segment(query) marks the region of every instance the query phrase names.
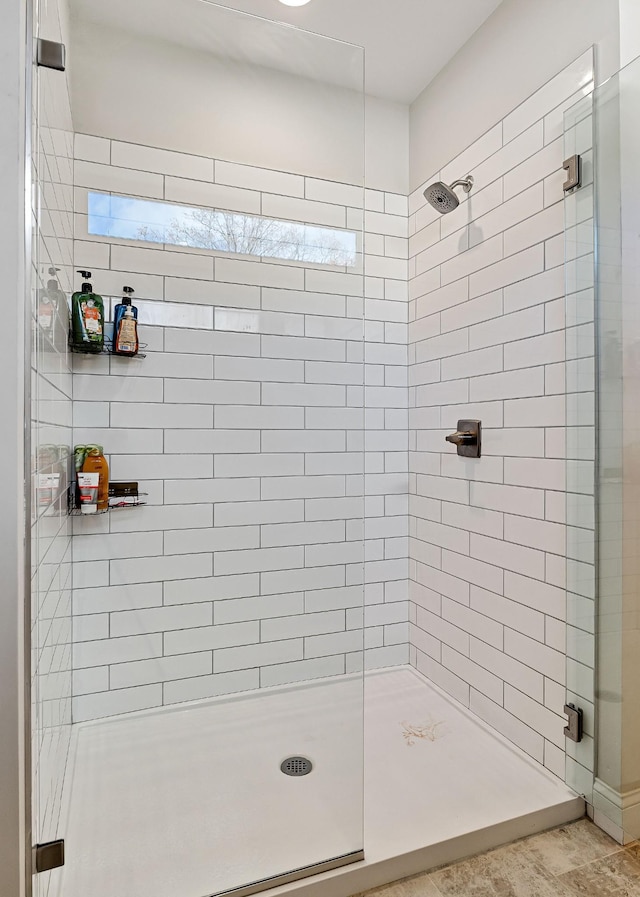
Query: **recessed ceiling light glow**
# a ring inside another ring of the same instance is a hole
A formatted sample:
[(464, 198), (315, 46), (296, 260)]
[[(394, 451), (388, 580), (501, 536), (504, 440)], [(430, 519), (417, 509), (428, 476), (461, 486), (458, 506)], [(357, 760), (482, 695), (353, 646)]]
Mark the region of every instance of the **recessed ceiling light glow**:
[(285, 5), (295, 7), (302, 6), (311, 1), (309, 0), (281, 0), (279, 1)]

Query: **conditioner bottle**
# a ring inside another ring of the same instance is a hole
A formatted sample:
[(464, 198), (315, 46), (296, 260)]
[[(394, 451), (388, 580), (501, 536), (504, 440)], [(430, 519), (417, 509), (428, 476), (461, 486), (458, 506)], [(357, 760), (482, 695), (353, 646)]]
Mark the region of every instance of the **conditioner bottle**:
[(132, 295), (134, 292), (133, 288), (126, 286), (123, 289), (123, 296), (120, 302), (114, 306), (113, 321), (113, 329), (114, 339), (112, 345), (112, 350), (115, 350), (115, 338), (117, 334), (119, 325), (122, 318), (127, 307), (129, 306), (133, 307), (134, 315), (137, 321), (138, 312), (136, 308), (132, 306)]
[(117, 305), (114, 312), (114, 331), (112, 347), (115, 355), (134, 356), (139, 352), (139, 344), (137, 326), (138, 310), (132, 303), (131, 295), (135, 291), (130, 287), (123, 287), (123, 293), (128, 294), (123, 297), (122, 302)]

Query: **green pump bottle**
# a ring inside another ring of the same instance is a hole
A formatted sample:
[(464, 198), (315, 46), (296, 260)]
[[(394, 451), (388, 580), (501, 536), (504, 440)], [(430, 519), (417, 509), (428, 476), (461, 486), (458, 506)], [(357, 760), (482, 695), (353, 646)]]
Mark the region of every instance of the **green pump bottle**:
[(57, 315), (63, 313), (66, 306), (66, 297), (60, 287), (57, 277), (58, 267), (49, 267), (48, 272), (50, 276), (46, 288), (39, 291), (39, 296), (37, 318), (41, 330), (54, 342), (57, 329), (56, 323)]
[(79, 270), (84, 279), (81, 290), (73, 294), (71, 304), (71, 348), (75, 351), (87, 353), (101, 353), (104, 346), (104, 327), (105, 319), (103, 298), (94, 293), (90, 282), (91, 272)]

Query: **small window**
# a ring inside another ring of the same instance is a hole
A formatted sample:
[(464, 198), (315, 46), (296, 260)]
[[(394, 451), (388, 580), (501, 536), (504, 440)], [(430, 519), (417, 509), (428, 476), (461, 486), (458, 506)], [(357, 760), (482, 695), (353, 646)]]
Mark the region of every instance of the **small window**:
[(351, 268), (356, 264), (357, 248), (356, 233), (351, 231), (297, 223), (201, 207), (190, 207), (177, 204), (92, 192), (88, 193), (88, 230), (90, 234), (215, 251)]

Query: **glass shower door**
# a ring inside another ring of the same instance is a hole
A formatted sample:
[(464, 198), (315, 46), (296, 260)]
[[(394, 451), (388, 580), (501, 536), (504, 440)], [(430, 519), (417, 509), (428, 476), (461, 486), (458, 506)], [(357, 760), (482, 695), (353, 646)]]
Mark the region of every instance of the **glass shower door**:
[[(65, 293), (72, 283), (73, 187), (73, 138), (69, 93), (63, 74), (35, 65), (32, 70), (31, 246), (33, 255), (27, 277), (31, 299), (27, 327), (31, 344), (29, 377), (31, 388), (29, 447), (31, 470), (29, 548), (31, 563), (31, 691), (32, 843), (45, 844), (64, 838), (64, 787), (71, 733), (72, 668), (71, 657), (71, 522), (67, 514), (67, 495), (72, 439), (71, 416), (71, 367), (67, 344), (68, 323)], [(57, 42), (62, 41), (64, 24), (54, 3), (34, 3), (34, 36)], [(53, 897), (59, 893), (60, 869), (36, 874), (33, 884), (34, 897)]]
[[(57, 624), (46, 631), (62, 641), (68, 688), (60, 763), (46, 775), (54, 784), (67, 860), (40, 897), (165, 897), (252, 893), (363, 859), (364, 323), (363, 274), (363, 57), (360, 49), (197, 0), (163, 11), (152, 1), (95, 5), (70, 0), (70, 23), (51, 1), (70, 62), (66, 72), (45, 72), (65, 98), (74, 133), (69, 156), (74, 181), (50, 192), (57, 202), (72, 198), (73, 228), (57, 206), (51, 220), (43, 207), (35, 212), (67, 253), (63, 291), (76, 289), (74, 270), (88, 270), (106, 309), (107, 351), (115, 306), (132, 289), (143, 349), (136, 358), (67, 353), (65, 328), (59, 349), (67, 364), (56, 383), (73, 389), (73, 429), (66, 432), (67, 445), (103, 445), (112, 481), (136, 482), (146, 506), (68, 518), (61, 499), (55, 506), (60, 531), (73, 546), (73, 603), (56, 603), (74, 633)], [(47, 385), (34, 394), (34, 413), (49, 412)], [(71, 414), (71, 389), (55, 408)], [(41, 665), (34, 672), (40, 696), (46, 682)], [(36, 757), (36, 779), (44, 777), (44, 763)]]

